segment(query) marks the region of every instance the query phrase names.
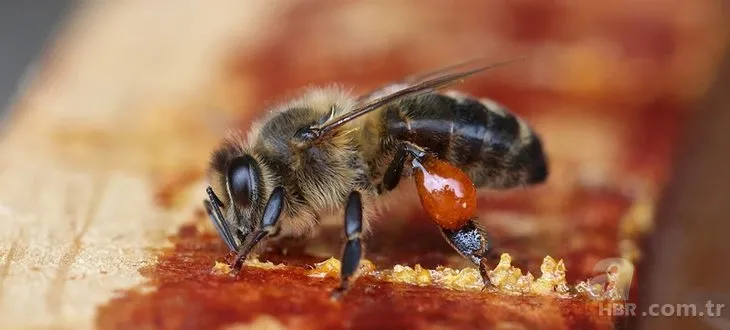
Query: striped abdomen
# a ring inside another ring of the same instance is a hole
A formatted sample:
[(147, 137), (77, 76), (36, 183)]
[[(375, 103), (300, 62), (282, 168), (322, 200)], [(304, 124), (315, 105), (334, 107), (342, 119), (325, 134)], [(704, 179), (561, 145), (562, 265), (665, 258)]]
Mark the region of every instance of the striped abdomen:
[(392, 104), (384, 111), (387, 139), (386, 148), (392, 148), (400, 141), (409, 141), (427, 149), (466, 172), (477, 187), (508, 188), (523, 184), (531, 184), (545, 181), (547, 174), (546, 161), (540, 140), (522, 120), (495, 103), (487, 100), (478, 100), (454, 92), (442, 94), (432, 94), (416, 97)]

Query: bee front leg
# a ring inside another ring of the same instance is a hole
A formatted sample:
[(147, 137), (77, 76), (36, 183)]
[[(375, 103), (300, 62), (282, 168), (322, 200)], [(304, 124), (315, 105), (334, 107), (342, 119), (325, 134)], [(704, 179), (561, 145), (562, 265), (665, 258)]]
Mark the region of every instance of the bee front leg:
[(358, 268), (363, 255), (363, 248), (361, 240), (363, 210), (362, 206), (361, 193), (357, 191), (353, 191), (348, 197), (345, 209), (344, 225), (345, 233), (347, 239), (342, 256), (341, 277), (340, 286), (332, 291), (331, 296), (334, 299), (338, 299), (346, 292), (350, 285), (351, 280)]
[(285, 192), (283, 187), (277, 187), (271, 194), (264, 210), (264, 212), (257, 230), (253, 232), (243, 244), (241, 249), (238, 252), (233, 262), (232, 267), (235, 270), (240, 270), (241, 266), (252, 249), (264, 238), (277, 231), (277, 224), (284, 204)]
[(221, 212), (221, 208), (223, 204), (212, 189), (211, 187), (208, 187), (206, 191), (209, 196), (209, 200), (204, 200), (204, 206), (211, 220), (219, 234), (223, 239), (226, 244), (231, 251), (238, 251), (239, 247), (233, 236), (231, 231)]
[(442, 228), (441, 231), (444, 236), (452, 247), (463, 256), (478, 266), (486, 288), (490, 283), (487, 272), (488, 270), (487, 259), (490, 248), (490, 245), (485, 231), (476, 224), (475, 220), (470, 220), (460, 228), (455, 230), (451, 230)]

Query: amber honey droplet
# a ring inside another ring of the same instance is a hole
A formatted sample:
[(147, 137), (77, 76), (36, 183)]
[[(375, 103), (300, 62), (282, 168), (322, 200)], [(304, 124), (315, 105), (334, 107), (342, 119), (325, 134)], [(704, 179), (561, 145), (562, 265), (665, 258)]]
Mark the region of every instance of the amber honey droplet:
[(429, 156), (422, 164), (414, 168), (416, 185), (422, 205), (433, 220), (443, 228), (453, 230), (460, 228), (470, 219), (474, 217), (476, 212), (476, 190), (470, 179), (463, 171), (448, 163)]

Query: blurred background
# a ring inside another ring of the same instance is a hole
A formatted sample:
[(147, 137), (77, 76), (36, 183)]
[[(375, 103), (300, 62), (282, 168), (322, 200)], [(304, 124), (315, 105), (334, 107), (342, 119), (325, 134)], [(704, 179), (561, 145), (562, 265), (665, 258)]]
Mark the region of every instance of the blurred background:
[[(495, 99), (530, 119), (546, 136), (554, 158), (577, 162), (606, 173), (626, 165), (641, 176), (662, 177), (662, 170), (650, 164), (668, 156), (678, 124), (708, 88), (723, 52), (727, 31), (727, 3), (722, 0), (691, 2), (656, 0), (597, 3), (516, 0), (467, 2), (456, 5), (442, 2), (386, 1), (350, 2), (312, 1), (285, 1), (268, 4), (223, 4), (213, 7), (191, 2), (171, 6), (169, 2), (142, 4), (56, 3), (49, 8), (25, 4), (5, 4), (3, 37), (7, 46), (3, 52), (3, 101), (7, 104), (26, 101), (25, 108), (44, 108), (44, 116), (59, 116), (53, 125), (82, 125), (114, 122), (144, 136), (146, 131), (193, 129), (202, 116), (211, 135), (235, 118), (244, 123), (253, 115), (308, 85), (339, 83), (359, 92), (415, 72), (422, 72), (477, 56), (498, 61), (527, 55), (528, 59), (471, 80), (459, 88)], [(30, 100), (12, 92), (32, 72), (27, 64), (40, 57), (45, 74), (32, 85), (37, 96)], [(172, 155), (170, 162), (199, 159), (175, 153), (177, 143), (169, 141), (154, 151)], [(58, 37), (45, 44), (54, 27), (62, 23)], [(150, 115), (170, 120), (165, 125), (143, 124), (158, 120)], [(201, 144), (198, 138), (191, 137), (178, 145)], [(45, 47), (51, 49), (44, 55), (38, 52)]]
[(0, 15), (0, 44), (3, 45), (3, 50), (0, 54), (0, 70), (3, 74), (0, 80), (0, 94), (1, 106), (0, 111), (2, 119), (13, 102), (17, 90), (22, 84), (23, 78), (27, 73), (30, 65), (39, 58), (46, 43), (53, 33), (70, 4), (70, 1), (58, 1), (46, 4), (17, 1), (8, 1), (2, 4)]
[[(547, 190), (536, 190), (537, 209), (546, 214), (561, 214), (576, 184), (602, 184), (648, 198), (653, 204), (671, 177), (672, 166), (686, 129), (704, 103), (728, 49), (730, 5), (727, 0), (627, 0), (596, 2), (557, 0), (463, 1), (369, 1), (222, 1), (212, 5), (204, 1), (108, 2), (4, 2), (0, 7), (0, 96), (4, 114), (5, 152), (36, 160), (51, 154), (58, 163), (85, 171), (89, 168), (144, 173), (155, 183), (171, 173), (203, 172), (210, 150), (229, 128), (245, 128), (264, 110), (310, 85), (341, 84), (359, 93), (413, 73), (423, 72), (478, 57), (500, 61), (527, 55), (527, 59), (478, 76), (457, 87), (461, 90), (498, 101), (527, 119), (544, 138), (553, 171)], [(607, 250), (625, 253), (616, 241)], [(606, 227), (594, 226), (590, 229), (600, 233)], [(557, 243), (567, 236), (554, 236)], [(639, 231), (653, 226), (641, 225)]]

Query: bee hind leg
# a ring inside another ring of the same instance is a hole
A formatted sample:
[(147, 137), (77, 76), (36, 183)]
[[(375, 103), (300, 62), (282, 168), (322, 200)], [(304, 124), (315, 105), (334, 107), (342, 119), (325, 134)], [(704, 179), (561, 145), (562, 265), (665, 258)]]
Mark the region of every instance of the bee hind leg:
[(349, 196), (345, 208), (344, 227), (347, 240), (342, 255), (341, 276), (340, 285), (331, 292), (331, 298), (337, 300), (347, 291), (358, 268), (363, 255), (363, 248), (361, 240), (362, 224), (363, 213), (361, 195), (359, 191), (353, 191)]
[(487, 259), (490, 249), (490, 245), (485, 231), (477, 225), (476, 221), (473, 218), (460, 228), (455, 230), (441, 229), (442, 233), (452, 247), (463, 256), (479, 267), (480, 274), (484, 282), (485, 289), (491, 284), (487, 272), (488, 270)]

